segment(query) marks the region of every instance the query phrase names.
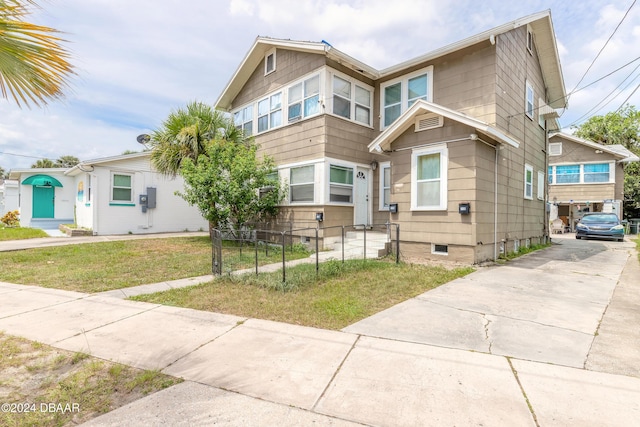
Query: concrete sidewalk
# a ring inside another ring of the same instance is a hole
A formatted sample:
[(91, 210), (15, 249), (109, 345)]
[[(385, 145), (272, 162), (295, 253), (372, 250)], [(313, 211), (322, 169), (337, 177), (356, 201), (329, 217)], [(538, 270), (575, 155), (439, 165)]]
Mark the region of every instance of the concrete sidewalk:
[[(309, 425), (541, 425), (611, 426), (632, 425), (640, 418), (640, 358), (637, 352), (640, 339), (640, 268), (632, 244), (577, 240), (562, 236), (552, 248), (525, 256), (504, 266), (485, 268), (336, 332), (274, 322), (124, 300), (105, 293), (95, 295), (0, 283), (0, 330), (65, 349), (79, 351), (145, 369), (158, 369), (187, 381), (92, 420), (86, 425)], [(149, 290), (179, 284), (166, 283), (145, 288)]]

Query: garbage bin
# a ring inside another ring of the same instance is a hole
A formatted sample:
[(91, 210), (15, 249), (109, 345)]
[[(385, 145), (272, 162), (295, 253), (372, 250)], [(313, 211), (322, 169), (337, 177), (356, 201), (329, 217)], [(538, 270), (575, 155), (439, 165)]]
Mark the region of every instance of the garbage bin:
[(629, 220), (629, 234), (638, 234), (638, 226), (640, 223), (640, 218), (634, 218)]

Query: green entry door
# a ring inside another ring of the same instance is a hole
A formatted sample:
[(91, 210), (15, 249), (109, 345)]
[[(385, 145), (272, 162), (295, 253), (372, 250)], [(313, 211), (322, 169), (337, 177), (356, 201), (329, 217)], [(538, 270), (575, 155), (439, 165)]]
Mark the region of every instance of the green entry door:
[(53, 186), (37, 186), (33, 185), (33, 218), (54, 218), (55, 189)]

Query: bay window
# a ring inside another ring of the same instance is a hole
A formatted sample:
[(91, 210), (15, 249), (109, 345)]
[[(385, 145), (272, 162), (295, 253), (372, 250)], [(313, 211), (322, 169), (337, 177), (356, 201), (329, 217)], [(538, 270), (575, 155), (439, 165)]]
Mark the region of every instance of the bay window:
[(314, 193), (315, 171), (314, 165), (310, 165), (306, 166), (296, 167), (290, 169), (290, 203), (309, 203), (314, 202)]
[(330, 168), (330, 201), (332, 202), (353, 203), (353, 168), (331, 165)]

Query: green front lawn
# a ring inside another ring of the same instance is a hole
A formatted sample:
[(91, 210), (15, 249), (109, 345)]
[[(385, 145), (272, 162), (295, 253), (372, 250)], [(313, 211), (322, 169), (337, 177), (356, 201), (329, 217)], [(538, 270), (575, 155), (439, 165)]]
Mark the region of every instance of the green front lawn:
[(354, 260), (344, 262), (334, 261), (320, 264), (320, 274), (316, 277), (315, 264), (305, 264), (287, 269), (287, 283), (282, 284), (282, 272), (221, 277), (210, 283), (130, 298), (135, 300), (236, 315), (243, 317), (264, 319), (314, 327), (339, 330), (357, 321), (474, 271), (471, 267), (449, 269), (442, 267), (393, 263), (386, 260)]
[(0, 225), (0, 241), (14, 240), (18, 240), (34, 238), (43, 237), (50, 237), (44, 230), (32, 228), (24, 227), (4, 227)]
[[(9, 252), (0, 252), (0, 281), (28, 285), (32, 285), (90, 293), (211, 274), (211, 243), (208, 236), (194, 237), (149, 239), (91, 243), (24, 250)], [(251, 268), (255, 262), (255, 254), (247, 247), (239, 257), (237, 248), (224, 248), (223, 253), (223, 260), (234, 260), (234, 269)], [(259, 264), (275, 263), (281, 262), (282, 256), (280, 251), (274, 249), (269, 251), (268, 257), (262, 250), (259, 255)], [(298, 251), (293, 253), (287, 252), (287, 259), (295, 259), (309, 256), (306, 252)]]

